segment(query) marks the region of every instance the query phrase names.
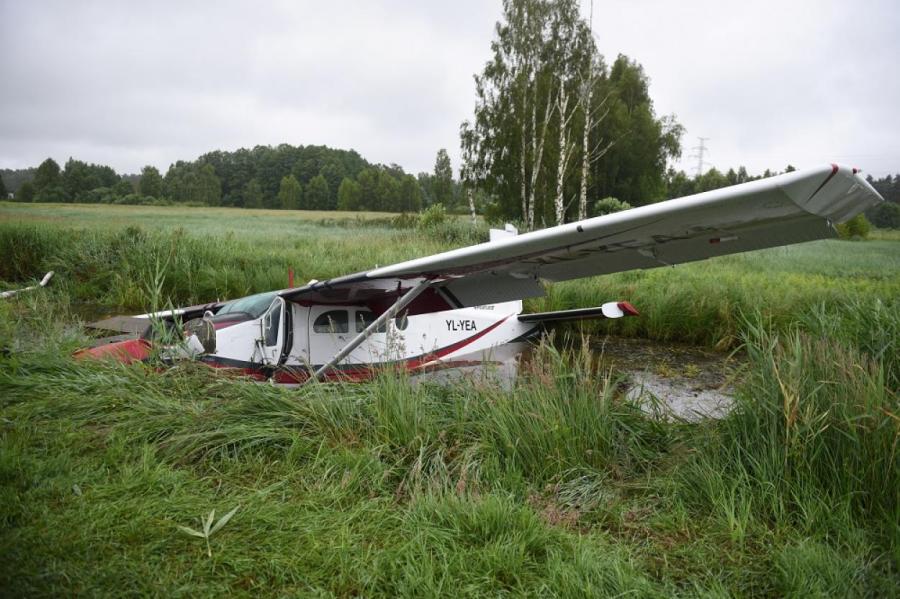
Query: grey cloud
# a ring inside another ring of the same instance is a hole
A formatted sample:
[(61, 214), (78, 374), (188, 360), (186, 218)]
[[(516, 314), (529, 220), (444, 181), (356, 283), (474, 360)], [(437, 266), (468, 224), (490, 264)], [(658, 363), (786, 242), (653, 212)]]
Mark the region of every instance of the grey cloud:
[[(372, 161), (397, 162), (410, 171), (431, 170), (437, 148), (447, 147), (456, 164), (459, 123), (473, 112), (473, 76), (486, 62), (500, 3), (477, 0), (443, 3), (385, 0), (378, 2), (153, 3), (103, 2), (0, 2), (0, 68), (4, 85), (0, 100), (0, 166), (33, 166), (48, 155), (63, 161), (70, 155), (133, 172), (148, 163), (164, 168), (175, 159), (190, 159), (208, 150), (282, 142), (354, 147)], [(895, 141), (900, 90), (892, 75), (897, 51), (898, 12), (890, 2), (871, 1), (848, 7), (838, 2), (761, 3), (632, 1), (596, 2), (594, 26), (600, 47), (610, 60), (620, 51), (645, 64), (658, 113), (675, 113), (688, 130), (687, 147), (696, 135), (710, 136), (711, 161), (720, 168), (743, 164), (754, 170), (835, 159), (859, 163), (876, 173), (900, 170), (900, 149)]]

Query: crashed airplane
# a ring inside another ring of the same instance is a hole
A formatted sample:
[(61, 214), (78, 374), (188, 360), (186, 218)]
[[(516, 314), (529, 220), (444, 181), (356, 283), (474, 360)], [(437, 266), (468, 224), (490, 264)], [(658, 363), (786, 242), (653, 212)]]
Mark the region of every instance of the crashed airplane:
[[(483, 370), (486, 365), (509, 367), (531, 338), (538, 336), (547, 322), (587, 318), (617, 318), (639, 314), (627, 301), (613, 301), (596, 308), (522, 315), (522, 299), (545, 295), (541, 281), (562, 281), (632, 270), (667, 266), (753, 250), (836, 237), (835, 226), (884, 200), (854, 168), (827, 165), (518, 235), (513, 227), (491, 231), (491, 241), (362, 272), (233, 300), (93, 323), (93, 327), (125, 333), (77, 353), (82, 358), (110, 357), (125, 362), (147, 360), (154, 352), (166, 359), (196, 359), (213, 367), (234, 369), (255, 379), (298, 385), (311, 380), (366, 380), (385, 367), (403, 369), (413, 375)], [(176, 340), (160, 332), (160, 328), (176, 332)]]

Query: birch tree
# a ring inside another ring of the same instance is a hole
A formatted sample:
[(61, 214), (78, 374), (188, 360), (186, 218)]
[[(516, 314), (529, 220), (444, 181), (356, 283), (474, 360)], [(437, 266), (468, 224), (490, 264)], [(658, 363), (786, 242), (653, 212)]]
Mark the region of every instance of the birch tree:
[(553, 87), (547, 73), (545, 56), (548, 16), (554, 4), (545, 0), (503, 0), (503, 20), (496, 26), (496, 39), (492, 42), (493, 58), (486, 64), (483, 72), (475, 77), (477, 96), (474, 121), (465, 129), (470, 133), (461, 137), (463, 155), (467, 157), (467, 173), (478, 174), (478, 180), (471, 183), (483, 186), (506, 206), (503, 212), (509, 214), (509, 199), (516, 196), (519, 200), (519, 216), (527, 228), (534, 228), (538, 185), (543, 172), (544, 152), (550, 118), (553, 110)]
[(484, 208), (486, 218), (518, 218), (525, 229), (532, 229), (545, 222), (564, 223), (568, 216), (584, 218), (590, 213), (591, 197), (622, 196), (627, 185), (637, 182), (630, 198), (636, 205), (662, 199), (666, 158), (678, 150), (678, 129), (667, 126), (670, 121), (657, 119), (645, 91), (647, 82), (639, 65), (620, 55), (611, 75), (595, 45), (589, 27), (579, 13), (577, 0), (503, 0), (503, 13), (491, 45), (492, 57), (475, 77), (476, 99), (473, 119), (460, 128), (463, 163), (461, 172), (470, 190), (490, 199)]

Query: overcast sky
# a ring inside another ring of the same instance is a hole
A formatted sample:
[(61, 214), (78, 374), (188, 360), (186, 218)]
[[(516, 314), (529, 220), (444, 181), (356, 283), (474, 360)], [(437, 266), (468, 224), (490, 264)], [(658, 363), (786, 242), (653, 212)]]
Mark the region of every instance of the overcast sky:
[[(164, 170), (176, 159), (193, 159), (206, 151), (282, 143), (354, 148), (372, 162), (397, 163), (412, 173), (432, 169), (437, 148), (447, 147), (457, 167), (459, 122), (471, 115), (474, 102), (473, 76), (489, 57), (494, 25), (500, 14), (500, 0), (273, 2), (53, 2), (0, 0), (0, 168), (33, 167), (49, 155), (62, 164), (69, 156), (113, 166), (118, 172), (136, 172), (147, 163)], [(896, 0), (734, 1), (594, 0), (594, 32), (602, 52), (611, 60), (621, 52), (644, 64), (658, 115), (674, 113), (685, 128), (683, 168), (693, 173), (697, 160), (689, 158), (698, 136), (709, 137), (707, 162), (722, 169), (743, 164), (752, 172), (835, 161), (856, 165), (877, 176), (900, 171), (900, 4)], [(589, 15), (590, 0), (582, 0), (584, 17)]]

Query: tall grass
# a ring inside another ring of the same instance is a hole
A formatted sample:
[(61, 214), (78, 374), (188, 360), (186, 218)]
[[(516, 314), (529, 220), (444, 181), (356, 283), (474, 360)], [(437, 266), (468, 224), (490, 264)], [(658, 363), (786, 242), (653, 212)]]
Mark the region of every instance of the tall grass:
[(289, 452), (296, 458), (298, 446), (317, 450), (312, 442), (365, 447), (382, 463), (396, 485), (437, 492), (502, 488), (521, 490), (521, 480), (544, 484), (592, 473), (618, 477), (643, 473), (665, 451), (670, 439), (666, 425), (645, 417), (640, 408), (617, 395), (615, 381), (598, 371), (586, 348), (576, 356), (542, 344), (513, 391), (464, 384), (450, 389), (410, 383), (402, 374), (388, 372), (369, 385), (321, 384), (286, 390), (265, 385), (243, 384), (201, 365), (187, 364), (153, 377), (146, 376), (153, 366), (122, 367), (109, 365), (78, 366), (62, 371), (42, 368), (37, 357), (27, 366), (14, 364), (2, 377), (6, 405), (21, 403), (46, 416), (86, 425), (102, 420), (135, 442), (156, 444), (161, 458), (181, 463), (233, 458), (264, 449), (275, 457)]
[(681, 341), (725, 349), (739, 346), (743, 329), (742, 315), (760, 314), (772, 330), (786, 331), (799, 320), (814, 320), (816, 312), (835, 319), (834, 327), (841, 328), (847, 304), (865, 306), (865, 310), (852, 309), (855, 331), (878, 331), (878, 326), (867, 327), (863, 314), (868, 310), (874, 315), (900, 311), (900, 250), (896, 241), (851, 242), (821, 241), (799, 245), (752, 252), (669, 268), (630, 272), (551, 285), (547, 297), (526, 303), (537, 311), (564, 309), (593, 305), (612, 300), (629, 300), (642, 312), (639, 318), (586, 323), (576, 326), (580, 330), (595, 333), (642, 337), (668, 341)]
[[(293, 390), (240, 381), (198, 364), (183, 364), (161, 373), (151, 366), (74, 363), (65, 354), (77, 341), (38, 321), (65, 303), (65, 294), (51, 289), (3, 306), (4, 343), (27, 335), (32, 340), (0, 358), (0, 498), (1, 579), (6, 587), (29, 593), (100, 592), (113, 587), (168, 594), (188, 583), (192, 593), (384, 595), (459, 592), (466, 594), (634, 594), (644, 596), (712, 594), (776, 595), (809, 593), (884, 594), (898, 578), (891, 552), (897, 552), (897, 397), (884, 380), (887, 353), (872, 341), (863, 349), (812, 334), (812, 323), (785, 336), (751, 321), (744, 336), (751, 367), (736, 410), (722, 421), (691, 425), (657, 419), (621, 396), (614, 373), (600, 371), (587, 346), (564, 351), (545, 344), (512, 391), (473, 384), (445, 388), (414, 384), (390, 372), (368, 385), (316, 384)], [(177, 532), (211, 510), (222, 512), (243, 506), (206, 548)], [(881, 325), (894, 326), (890, 312)]]
[[(746, 380), (738, 395), (735, 410), (713, 428), (694, 456), (680, 471), (682, 498), (703, 511), (708, 510), (723, 522), (736, 540), (744, 540), (753, 526), (773, 531), (797, 529), (820, 540), (833, 539), (849, 542), (857, 527), (866, 528), (877, 542), (894, 553), (893, 569), (900, 567), (900, 413), (900, 400), (896, 387), (888, 384), (888, 369), (896, 367), (895, 358), (879, 348), (865, 353), (840, 340), (819, 336), (797, 329), (784, 335), (772, 332), (757, 320), (748, 324), (743, 341), (750, 362)], [(888, 325), (896, 328), (900, 314), (892, 313)], [(893, 338), (883, 340), (889, 346)]]
[[(587, 344), (545, 343), (511, 391), (473, 383), (434, 388), (388, 372), (369, 384), (312, 384), (296, 390), (251, 383), (190, 362), (162, 372), (152, 366), (75, 363), (69, 353), (86, 341), (76, 322), (80, 301), (144, 309), (146, 282), (158, 277), (161, 297), (183, 304), (281, 287), (289, 265), (306, 277), (322, 278), (448, 248), (457, 234), (342, 223), (306, 223), (296, 237), (249, 231), (227, 235), (120, 226), (80, 228), (0, 224), (0, 279), (22, 282), (53, 268), (61, 275), (53, 286), (0, 304), (0, 589), (15, 595), (107, 594), (113, 590), (134, 594), (395, 596), (399, 595), (888, 596), (900, 585), (898, 352), (900, 279), (896, 241), (818, 243), (689, 265), (553, 285), (548, 298), (531, 304), (540, 310), (593, 305), (612, 299), (631, 299), (643, 316), (572, 328), (598, 333), (612, 332), (743, 348), (748, 362), (734, 409), (725, 419), (690, 424), (660, 419), (622, 396), (618, 373), (600, 370)], [(206, 547), (177, 531), (213, 509), (223, 514), (237, 505), (242, 507)]]

